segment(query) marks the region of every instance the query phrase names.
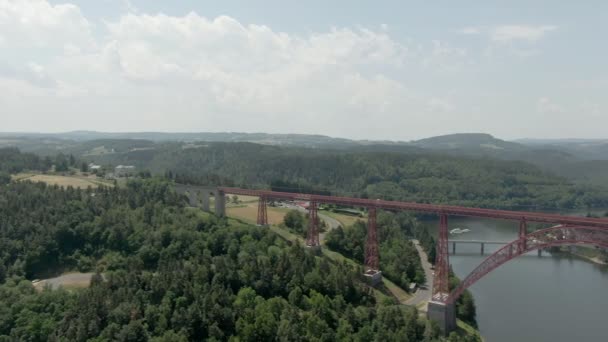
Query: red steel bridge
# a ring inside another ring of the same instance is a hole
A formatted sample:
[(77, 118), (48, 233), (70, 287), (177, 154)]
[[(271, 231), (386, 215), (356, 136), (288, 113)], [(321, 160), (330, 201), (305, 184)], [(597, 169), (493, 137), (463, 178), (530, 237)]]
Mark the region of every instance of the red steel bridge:
[[(271, 199), (276, 200), (305, 201), (309, 202), (309, 224), (306, 242), (308, 246), (314, 247), (319, 246), (319, 237), (317, 211), (319, 204), (333, 204), (368, 208), (368, 231), (365, 249), (365, 262), (366, 272), (379, 272), (379, 253), (377, 237), (376, 216), (377, 209), (393, 211), (409, 211), (434, 214), (438, 215), (440, 219), (432, 297), (429, 307), (429, 317), (437, 319), (446, 332), (455, 328), (454, 302), (466, 289), (492, 270), (520, 255), (536, 250), (556, 246), (579, 244), (591, 245), (608, 248), (608, 219), (566, 216), (554, 214), (530, 212), (485, 209), (445, 205), (440, 205), (344, 197), (282, 192), (225, 187), (218, 187), (217, 191), (224, 194), (255, 196), (259, 197), (257, 224), (267, 225), (267, 201)], [(491, 218), (519, 222), (519, 234), (517, 239), (507, 244), (488, 257), (462, 281), (458, 287), (449, 292), (448, 277), (449, 269), (448, 216)], [(528, 233), (527, 222), (543, 223), (553, 225), (552, 227)]]

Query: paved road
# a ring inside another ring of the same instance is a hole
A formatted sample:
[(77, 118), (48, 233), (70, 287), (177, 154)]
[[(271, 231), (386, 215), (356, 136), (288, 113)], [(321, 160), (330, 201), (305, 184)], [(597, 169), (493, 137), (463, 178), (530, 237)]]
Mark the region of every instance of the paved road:
[(323, 213), (318, 213), (318, 217), (322, 220), (327, 224), (327, 229), (326, 231), (319, 234), (319, 239), (321, 243), (325, 240), (325, 236), (329, 231), (337, 228), (341, 226), (340, 222), (334, 218), (327, 215), (321, 214)]
[(432, 265), (428, 262), (427, 255), (426, 253), (420, 245), (419, 241), (414, 239), (413, 242), (419, 254), (424, 271), (427, 282), (427, 284), (416, 291), (413, 297), (406, 301), (406, 304), (409, 305), (417, 306), (423, 302), (427, 302), (431, 299), (433, 283), (433, 271), (431, 268)]

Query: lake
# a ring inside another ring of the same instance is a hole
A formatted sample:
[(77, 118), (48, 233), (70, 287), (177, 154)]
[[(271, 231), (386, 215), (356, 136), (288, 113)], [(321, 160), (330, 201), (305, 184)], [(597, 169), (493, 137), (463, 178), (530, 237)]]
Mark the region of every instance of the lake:
[[(510, 261), (485, 276), (470, 288), (474, 296), (477, 308), (477, 319), (481, 333), (488, 342), (538, 341), (566, 342), (575, 341), (608, 341), (607, 317), (608, 299), (608, 268), (569, 256), (553, 256), (546, 252), (540, 257), (534, 252)], [(449, 222), (449, 229), (466, 228), (471, 232), (455, 235), (450, 235), (450, 239), (508, 241), (516, 239), (518, 232), (518, 223), (497, 220), (466, 218), (452, 218)], [(501, 246), (485, 245), (485, 256), (480, 255), (480, 245), (457, 244), (456, 255), (450, 255), (450, 262), (455, 273), (462, 279), (488, 256)], [(436, 232), (438, 225), (431, 229)]]

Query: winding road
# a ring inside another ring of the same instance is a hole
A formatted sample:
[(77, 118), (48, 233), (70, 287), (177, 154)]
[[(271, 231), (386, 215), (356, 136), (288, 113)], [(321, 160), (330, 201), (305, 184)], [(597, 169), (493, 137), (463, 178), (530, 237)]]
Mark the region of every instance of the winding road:
[[(423, 303), (427, 302), (431, 299), (433, 283), (434, 273), (432, 269), (432, 265), (428, 262), (428, 258), (426, 253), (423, 249), (418, 240), (414, 239), (413, 242), (417, 250), (420, 257), (422, 266), (425, 274), (426, 282), (425, 286), (419, 287), (417, 291), (414, 293), (413, 297), (406, 301), (405, 304), (419, 307), (418, 306)], [(426, 311), (426, 306), (420, 309)]]

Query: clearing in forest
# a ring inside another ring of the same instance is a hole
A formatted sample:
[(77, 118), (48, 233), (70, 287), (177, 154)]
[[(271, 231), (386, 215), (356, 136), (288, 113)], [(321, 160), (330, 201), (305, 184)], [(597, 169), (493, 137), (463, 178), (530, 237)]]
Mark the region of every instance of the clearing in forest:
[(113, 186), (113, 184), (107, 181), (99, 179), (95, 176), (76, 176), (78, 175), (70, 176), (57, 175), (35, 174), (27, 174), (24, 173), (13, 176), (13, 179), (17, 181), (24, 181), (26, 180), (34, 182), (43, 182), (52, 185), (57, 185), (61, 187), (66, 187), (71, 186), (75, 188), (80, 188), (85, 189), (89, 186), (93, 188), (104, 185), (105, 186)]

